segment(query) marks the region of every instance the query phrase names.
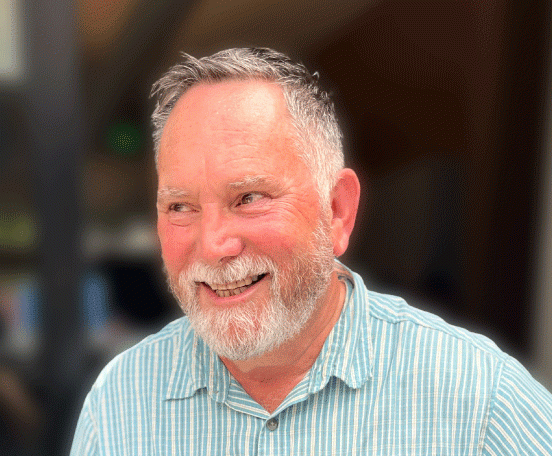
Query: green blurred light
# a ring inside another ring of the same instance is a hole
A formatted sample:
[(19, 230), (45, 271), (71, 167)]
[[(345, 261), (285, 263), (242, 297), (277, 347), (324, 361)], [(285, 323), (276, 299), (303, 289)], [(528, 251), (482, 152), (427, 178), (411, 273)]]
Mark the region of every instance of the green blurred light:
[(36, 222), (31, 214), (21, 211), (8, 211), (0, 210), (0, 250), (31, 250), (36, 247), (38, 239), (38, 228)]
[(117, 154), (125, 156), (133, 156), (139, 151), (142, 146), (143, 140), (143, 134), (136, 124), (129, 122), (118, 122), (109, 128), (107, 135), (107, 142), (110, 148)]

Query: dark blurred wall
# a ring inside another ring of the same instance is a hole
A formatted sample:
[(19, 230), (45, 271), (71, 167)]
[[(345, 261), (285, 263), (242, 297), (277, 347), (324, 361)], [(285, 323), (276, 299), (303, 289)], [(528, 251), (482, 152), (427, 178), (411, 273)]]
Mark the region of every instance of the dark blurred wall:
[(392, 1), (380, 3), (340, 33), (313, 57), (334, 85), (345, 123), (352, 166), (360, 169), (366, 190), (363, 215), (349, 259), (370, 274), (378, 285), (441, 308), (440, 312), (503, 341), (523, 356), (531, 353), (529, 332), (531, 324), (536, 207), (541, 179), (548, 69), (550, 4), (546, 2), (430, 2)]

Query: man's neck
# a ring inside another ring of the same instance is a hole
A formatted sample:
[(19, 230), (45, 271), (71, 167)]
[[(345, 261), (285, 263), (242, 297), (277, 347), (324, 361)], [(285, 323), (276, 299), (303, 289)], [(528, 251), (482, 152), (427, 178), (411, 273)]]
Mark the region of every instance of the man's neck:
[(318, 308), (299, 335), (272, 351), (255, 358), (241, 361), (233, 361), (223, 358), (221, 359), (230, 372), (242, 386), (247, 393), (270, 413), (276, 409), (293, 389), (305, 376), (316, 360), (329, 334), (338, 320), (342, 310), (346, 294), (346, 285), (339, 280), (337, 274), (334, 272), (327, 292)]

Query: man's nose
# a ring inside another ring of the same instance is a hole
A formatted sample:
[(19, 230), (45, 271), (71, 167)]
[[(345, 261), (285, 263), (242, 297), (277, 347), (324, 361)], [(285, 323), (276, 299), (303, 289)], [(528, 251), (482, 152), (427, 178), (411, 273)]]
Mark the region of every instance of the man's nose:
[(244, 245), (240, 235), (231, 214), (225, 214), (223, 210), (212, 208), (203, 211), (200, 228), (199, 239), (200, 258), (207, 263), (216, 266), (221, 264), (230, 259), (237, 256), (242, 252)]

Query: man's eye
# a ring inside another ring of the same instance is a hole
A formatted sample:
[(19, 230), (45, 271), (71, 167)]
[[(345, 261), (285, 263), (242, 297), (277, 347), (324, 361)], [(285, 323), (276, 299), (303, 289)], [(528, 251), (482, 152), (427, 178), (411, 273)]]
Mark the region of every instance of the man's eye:
[(169, 206), (169, 211), (174, 212), (189, 212), (192, 210), (188, 205), (181, 203), (174, 203)]
[(260, 199), (264, 196), (260, 193), (252, 192), (251, 193), (247, 193), (241, 196), (238, 201), (238, 205), (243, 205), (250, 204)]
[(173, 203), (168, 206), (167, 216), (167, 220), (173, 225), (180, 226), (188, 226), (193, 222), (195, 213), (196, 212), (193, 207), (187, 204), (183, 203)]

